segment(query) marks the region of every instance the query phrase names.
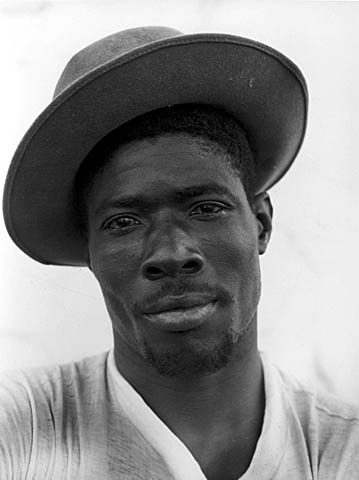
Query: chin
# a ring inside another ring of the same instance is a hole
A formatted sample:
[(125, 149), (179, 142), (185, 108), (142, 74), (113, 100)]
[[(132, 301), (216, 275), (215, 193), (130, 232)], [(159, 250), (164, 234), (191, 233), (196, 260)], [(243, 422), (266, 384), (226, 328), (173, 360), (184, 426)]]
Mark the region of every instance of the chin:
[(154, 344), (144, 341), (144, 352), (146, 361), (155, 369), (157, 373), (163, 376), (170, 377), (184, 378), (195, 377), (213, 374), (227, 366), (230, 362), (233, 356), (236, 342), (232, 332), (227, 332), (216, 339), (215, 343), (212, 342), (205, 344), (198, 339), (193, 342), (189, 342), (174, 348), (172, 343), (171, 348), (161, 347), (157, 344)]

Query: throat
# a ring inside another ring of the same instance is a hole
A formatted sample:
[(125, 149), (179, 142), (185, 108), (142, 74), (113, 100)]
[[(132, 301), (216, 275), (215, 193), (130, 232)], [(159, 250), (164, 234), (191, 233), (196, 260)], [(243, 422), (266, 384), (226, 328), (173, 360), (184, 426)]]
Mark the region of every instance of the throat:
[(205, 392), (198, 388), (195, 395), (189, 395), (189, 392), (177, 392), (177, 400), (171, 402), (171, 408), (155, 410), (158, 415), (178, 438), (183, 442), (199, 464), (207, 479), (236, 480), (247, 471), (250, 465), (255, 452), (258, 440), (261, 434), (264, 419), (265, 401), (264, 380), (261, 362), (258, 354), (257, 361), (252, 363), (250, 368), (251, 374), (248, 381), (237, 382), (234, 387), (234, 380), (217, 386), (210, 392)]
[[(229, 408), (220, 410), (212, 409), (212, 420), (208, 417), (202, 419), (202, 425), (195, 422), (189, 429), (187, 424), (178, 425), (174, 432), (188, 448), (200, 466), (208, 480), (237, 480), (248, 470), (253, 458), (263, 425), (265, 406), (265, 398), (263, 378), (256, 393), (246, 405), (242, 404), (241, 408), (233, 409)], [(198, 429), (194, 429), (194, 424)]]
[(265, 407), (264, 377), (261, 360), (255, 341), (249, 342), (247, 337), (244, 347), (239, 349), (228, 365), (212, 374), (177, 377), (159, 375), (145, 362), (139, 364), (139, 368), (133, 369), (133, 361), (129, 372), (119, 368), (127, 379), (139, 393), (152, 410), (185, 445), (199, 464), (207, 479), (237, 480), (250, 466), (262, 429)]

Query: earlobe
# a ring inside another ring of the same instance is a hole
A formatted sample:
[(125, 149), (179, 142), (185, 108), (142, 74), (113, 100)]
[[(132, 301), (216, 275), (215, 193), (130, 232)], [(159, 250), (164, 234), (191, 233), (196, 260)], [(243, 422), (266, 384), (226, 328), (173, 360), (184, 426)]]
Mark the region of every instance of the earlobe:
[(265, 252), (271, 236), (272, 228), (273, 208), (271, 203), (270, 198), (267, 192), (264, 192), (257, 195), (256, 196), (253, 202), (253, 210), (256, 217), (258, 229), (258, 251), (260, 255), (264, 254)]

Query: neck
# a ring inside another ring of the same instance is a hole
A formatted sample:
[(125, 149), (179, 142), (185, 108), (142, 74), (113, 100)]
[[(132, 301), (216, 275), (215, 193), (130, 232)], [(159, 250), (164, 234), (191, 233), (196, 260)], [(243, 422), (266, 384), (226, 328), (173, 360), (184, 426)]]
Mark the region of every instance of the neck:
[(173, 433), (183, 441), (204, 469), (216, 457), (217, 466), (221, 464), (219, 454), (228, 462), (228, 450), (234, 448), (235, 465), (233, 473), (244, 472), (248, 466), (253, 455), (263, 422), (264, 406), (263, 372), (257, 346), (256, 324), (241, 337), (231, 361), (227, 366), (213, 374), (183, 378), (164, 377), (158, 374), (150, 367), (144, 364), (127, 368), (128, 364), (123, 357), (123, 348), (117, 350), (115, 342), (115, 356), (117, 367), (125, 377), (162, 421), (170, 428)]

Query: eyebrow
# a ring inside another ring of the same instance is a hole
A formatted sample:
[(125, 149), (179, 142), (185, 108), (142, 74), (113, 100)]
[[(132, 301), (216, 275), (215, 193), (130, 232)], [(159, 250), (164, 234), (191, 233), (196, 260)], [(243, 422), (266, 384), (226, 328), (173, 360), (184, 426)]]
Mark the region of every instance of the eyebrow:
[[(233, 194), (227, 187), (214, 183), (209, 183), (205, 184), (195, 185), (178, 189), (170, 193), (169, 198), (171, 202), (180, 204), (202, 195), (215, 194), (229, 197), (234, 203), (238, 203), (238, 199)], [(148, 209), (150, 205), (163, 203), (163, 198), (157, 197), (150, 197), (139, 194), (141, 195), (125, 196), (114, 199), (101, 203), (95, 211), (96, 216), (112, 208), (135, 209), (144, 210)]]

